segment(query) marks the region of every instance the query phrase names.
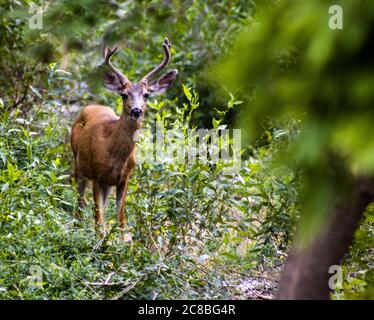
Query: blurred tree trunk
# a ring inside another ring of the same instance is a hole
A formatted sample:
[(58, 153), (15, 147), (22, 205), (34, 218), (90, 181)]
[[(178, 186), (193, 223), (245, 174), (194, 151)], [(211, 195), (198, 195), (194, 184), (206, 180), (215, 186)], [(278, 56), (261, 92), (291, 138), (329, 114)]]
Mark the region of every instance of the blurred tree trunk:
[(286, 265), (281, 277), (277, 299), (330, 299), (330, 290), (328, 284), (329, 278), (333, 275), (328, 273), (330, 266), (339, 264), (350, 245), (359, 222), (368, 205), (374, 200), (374, 177), (361, 177), (356, 179), (355, 186), (350, 197), (336, 205), (326, 226), (307, 248), (301, 249), (296, 245), (290, 250)]

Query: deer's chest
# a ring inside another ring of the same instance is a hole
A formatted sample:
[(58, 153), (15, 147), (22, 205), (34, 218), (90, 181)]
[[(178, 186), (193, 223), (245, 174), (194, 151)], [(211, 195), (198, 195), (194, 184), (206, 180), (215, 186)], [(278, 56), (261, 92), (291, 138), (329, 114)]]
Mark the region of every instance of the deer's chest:
[(128, 165), (133, 162), (132, 155), (131, 153), (125, 157), (118, 161), (118, 159), (108, 158), (106, 162), (99, 165), (100, 170), (98, 170), (99, 174), (98, 174), (100, 182), (104, 184), (114, 186), (119, 184), (125, 180), (128, 174), (130, 174), (133, 168)]

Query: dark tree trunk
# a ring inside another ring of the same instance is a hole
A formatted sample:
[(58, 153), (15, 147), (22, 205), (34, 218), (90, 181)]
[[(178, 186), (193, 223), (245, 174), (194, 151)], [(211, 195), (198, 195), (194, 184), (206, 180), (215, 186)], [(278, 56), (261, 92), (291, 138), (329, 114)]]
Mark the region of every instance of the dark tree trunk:
[(298, 249), (297, 244), (290, 250), (286, 265), (281, 277), (277, 299), (329, 299), (330, 295), (330, 290), (328, 284), (329, 278), (333, 275), (328, 273), (330, 266), (339, 264), (350, 245), (359, 222), (368, 205), (374, 200), (374, 178), (361, 177), (356, 179), (355, 189), (350, 197), (336, 205), (334, 210), (326, 226), (307, 248), (303, 249)]

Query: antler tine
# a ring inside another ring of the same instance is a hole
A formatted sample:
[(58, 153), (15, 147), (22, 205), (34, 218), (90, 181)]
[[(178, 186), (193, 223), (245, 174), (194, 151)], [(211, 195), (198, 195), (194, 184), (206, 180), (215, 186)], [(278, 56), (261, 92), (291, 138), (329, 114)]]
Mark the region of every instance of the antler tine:
[(110, 48), (104, 43), (103, 51), (103, 55), (105, 62), (111, 70), (118, 78), (122, 84), (124, 84), (128, 82), (128, 78), (124, 75), (116, 68), (113, 66), (110, 60), (113, 55), (118, 51), (118, 47), (117, 46), (112, 49)]
[(167, 37), (165, 38), (162, 44), (162, 46), (164, 50), (164, 56), (163, 60), (160, 65), (155, 68), (145, 76), (143, 77), (142, 81), (147, 82), (160, 71), (169, 63), (171, 59), (171, 55), (170, 50), (171, 44)]

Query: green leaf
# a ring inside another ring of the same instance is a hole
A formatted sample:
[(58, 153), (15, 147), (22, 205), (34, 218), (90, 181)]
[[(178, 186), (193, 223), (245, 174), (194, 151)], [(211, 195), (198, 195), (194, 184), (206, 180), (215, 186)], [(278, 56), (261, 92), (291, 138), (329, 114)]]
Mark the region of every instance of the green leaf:
[(183, 91), (188, 100), (190, 101), (192, 100), (192, 96), (191, 92), (189, 88), (183, 84), (182, 83)]

